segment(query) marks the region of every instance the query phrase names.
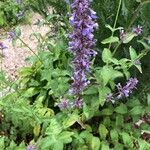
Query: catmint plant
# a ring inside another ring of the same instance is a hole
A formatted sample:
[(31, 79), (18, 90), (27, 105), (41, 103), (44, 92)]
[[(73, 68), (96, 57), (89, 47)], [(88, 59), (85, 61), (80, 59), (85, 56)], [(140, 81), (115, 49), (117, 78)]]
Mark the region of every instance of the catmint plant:
[[(89, 0), (73, 0), (75, 1), (71, 4), (71, 8), (70, 23), (73, 29), (72, 33), (69, 36), (70, 40), (69, 44), (69, 48), (70, 52), (74, 55), (74, 58), (72, 62), (73, 67), (72, 82), (70, 92), (71, 94), (75, 95), (78, 102), (82, 101), (80, 99), (83, 91), (88, 85), (90, 82), (87, 78), (88, 71), (89, 73), (90, 71), (91, 63), (91, 59), (96, 56), (96, 52), (92, 49), (95, 45), (96, 41), (94, 38), (94, 34), (93, 36), (94, 29), (98, 27), (98, 25), (95, 21), (97, 17), (96, 12), (91, 9), (90, 6), (91, 1)], [(80, 104), (75, 104), (78, 105), (80, 108)]]

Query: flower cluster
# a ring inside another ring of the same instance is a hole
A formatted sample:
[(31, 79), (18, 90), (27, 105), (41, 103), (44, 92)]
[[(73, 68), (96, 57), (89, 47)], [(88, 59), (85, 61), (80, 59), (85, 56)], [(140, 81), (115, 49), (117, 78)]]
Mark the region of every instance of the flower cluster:
[(93, 49), (93, 45), (94, 47), (95, 45), (96, 40), (94, 40), (94, 34), (93, 36), (94, 29), (98, 27), (98, 25), (99, 24), (95, 23), (96, 16), (96, 12), (89, 8), (91, 0), (74, 0), (74, 1), (71, 5), (72, 14), (70, 16), (70, 24), (71, 24), (73, 28), (73, 32), (69, 35), (70, 40), (72, 40), (69, 43), (69, 50), (73, 53), (74, 57), (74, 60), (72, 61), (73, 69), (72, 81), (73, 81), (71, 85), (70, 93), (77, 96), (77, 99), (81, 99), (79, 98), (84, 89), (86, 88), (89, 83), (89, 82), (86, 76), (87, 76), (87, 74), (90, 70), (91, 61), (92, 57), (95, 57), (96, 53)]
[[(134, 32), (136, 36), (141, 35), (143, 31), (142, 26), (138, 25), (138, 26), (133, 28), (132, 31), (133, 34)], [(120, 33), (119, 37), (120, 35), (120, 39), (123, 43), (124, 41), (124, 40), (127, 34), (126, 33), (123, 28), (122, 30), (121, 28)]]
[(137, 36), (142, 34), (143, 28), (142, 30), (142, 26), (138, 25), (138, 26), (133, 28), (132, 32), (134, 32)]
[(128, 97), (131, 92), (132, 94), (133, 89), (135, 89), (138, 82), (137, 78), (130, 78), (127, 82), (125, 86), (122, 87), (122, 86), (119, 82), (117, 86), (118, 92), (114, 94), (110, 93), (107, 97), (107, 100), (112, 102), (113, 104), (115, 101), (115, 97), (118, 99), (125, 98), (123, 97)]
[(69, 101), (69, 100), (64, 98), (64, 99), (61, 100), (60, 103), (55, 104), (61, 109), (61, 110), (73, 108), (78, 108), (76, 109), (82, 108), (83, 104), (83, 100), (79, 98), (78, 98), (73, 102)]
[(26, 150), (37, 150), (36, 146), (33, 144), (31, 144), (27, 146)]

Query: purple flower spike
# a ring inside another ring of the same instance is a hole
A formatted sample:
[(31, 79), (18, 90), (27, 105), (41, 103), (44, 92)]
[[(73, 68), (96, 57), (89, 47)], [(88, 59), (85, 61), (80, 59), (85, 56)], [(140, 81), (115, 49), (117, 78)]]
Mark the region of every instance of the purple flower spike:
[[(74, 0), (74, 1), (71, 5), (71, 10), (72, 14), (70, 16), (70, 24), (71, 24), (73, 28), (73, 32), (69, 35), (70, 40), (72, 40), (69, 43), (69, 50), (73, 53), (74, 57), (74, 59), (72, 62), (73, 66), (73, 70), (72, 81), (70, 92), (78, 98), (82, 93), (84, 89), (88, 86), (89, 82), (87, 78), (86, 77), (87, 74), (90, 70), (91, 61), (92, 57), (95, 57), (96, 53), (93, 49), (93, 48), (95, 45), (96, 40), (94, 40), (94, 34), (93, 36), (94, 28), (95, 30), (98, 26), (97, 22), (96, 24), (95, 21), (96, 17), (97, 19), (96, 12), (91, 9), (90, 9), (89, 5), (90, 7), (91, 0)], [(76, 100), (75, 103), (76, 107), (80, 107), (80, 104), (77, 102), (81, 102), (80, 100)]]
[(141, 34), (143, 30), (142, 28), (143, 27), (139, 25), (136, 27), (134, 27), (132, 31), (137, 35), (137, 36)]
[(135, 78), (130, 78), (127, 82), (125, 86), (123, 88), (120, 83), (117, 85), (117, 88), (119, 92), (118, 93), (117, 98), (120, 99), (124, 97), (128, 97), (131, 92), (132, 94), (132, 90), (135, 89), (138, 82), (139, 81)]
[(37, 150), (36, 146), (32, 144), (31, 144), (27, 146), (26, 150)]

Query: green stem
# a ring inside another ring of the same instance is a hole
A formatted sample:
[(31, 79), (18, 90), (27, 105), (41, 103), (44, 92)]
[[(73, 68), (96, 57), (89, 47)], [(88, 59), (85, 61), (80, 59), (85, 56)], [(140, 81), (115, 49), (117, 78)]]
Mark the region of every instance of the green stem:
[(31, 47), (27, 46), (29, 45), (25, 43), (21, 38), (17, 37), (29, 50), (37, 57), (42, 64), (43, 64), (43, 63), (39, 56), (33, 51)]
[[(119, 3), (119, 4), (116, 16), (114, 24), (113, 29), (115, 29), (117, 22), (119, 14), (119, 13), (121, 6), (122, 0), (120, 0)], [(109, 50), (111, 46), (111, 42), (109, 45)], [(114, 33), (113, 31), (111, 36), (115, 35), (114, 34)]]
[(117, 50), (121, 44), (121, 43), (120, 41), (114, 50), (112, 54), (112, 56), (114, 56)]
[(150, 0), (146, 0), (148, 1), (141, 2), (137, 8), (134, 12), (134, 13), (130, 22), (127, 28), (127, 32), (128, 31), (136, 19), (139, 12), (142, 6), (146, 4), (150, 3)]

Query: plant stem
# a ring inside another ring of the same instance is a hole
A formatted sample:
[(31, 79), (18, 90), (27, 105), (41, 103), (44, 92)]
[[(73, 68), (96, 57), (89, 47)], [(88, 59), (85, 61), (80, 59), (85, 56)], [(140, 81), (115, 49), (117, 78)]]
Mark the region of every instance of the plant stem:
[(21, 38), (17, 37), (29, 50), (37, 57), (42, 64), (43, 64), (43, 63), (39, 56), (33, 51), (31, 47), (29, 47), (27, 43), (24, 42)]
[(113, 57), (114, 55), (121, 44), (121, 43), (120, 41), (114, 50), (112, 54)]
[[(113, 29), (115, 29), (117, 22), (119, 14), (119, 13), (121, 6), (122, 0), (120, 0), (119, 3), (119, 4), (116, 16), (114, 24)], [(109, 50), (111, 46), (111, 42), (109, 45)], [(114, 34), (114, 33), (113, 31), (111, 36), (115, 35)]]
[(136, 19), (139, 12), (142, 6), (146, 4), (150, 3), (150, 0), (146, 0), (148, 1), (141, 2), (138, 6), (136, 10), (135, 10), (131, 20), (127, 28), (127, 32), (128, 31)]

